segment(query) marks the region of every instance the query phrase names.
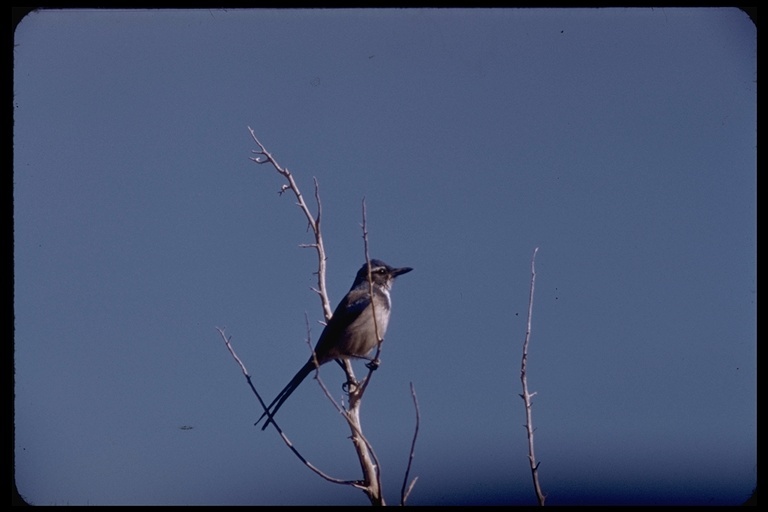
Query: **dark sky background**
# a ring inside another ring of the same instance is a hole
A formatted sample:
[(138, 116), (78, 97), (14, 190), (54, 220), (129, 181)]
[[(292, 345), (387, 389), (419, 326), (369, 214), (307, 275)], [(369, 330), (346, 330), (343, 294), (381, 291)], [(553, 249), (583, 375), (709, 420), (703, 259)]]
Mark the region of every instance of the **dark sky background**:
[[(756, 28), (740, 9), (664, 9), (330, 10), (40, 10), (27, 15), (15, 29), (14, 76), (15, 480), (20, 494), (36, 505), (200, 505), (367, 504), (362, 492), (323, 481), (300, 464), (274, 432), (252, 426), (261, 411), (215, 329), (225, 328), (260, 392), (271, 399), (307, 359), (305, 313), (316, 341), (323, 315), (313, 287), (316, 255), (298, 245), (312, 240), (293, 198), (277, 193), (283, 181), (272, 169), (252, 163), (249, 125), (280, 163), (291, 170), (308, 200), (317, 177), (323, 208), (329, 291), (334, 306), (347, 290), (364, 259), (360, 225), (362, 198), (366, 199), (371, 256), (416, 269), (398, 280), (392, 292), (394, 309), (381, 361), (363, 406), (363, 426), (381, 461), (385, 498), (397, 503), (415, 420), (408, 386), (413, 383), (420, 402), (421, 426), (411, 476), (419, 476), (410, 505), (535, 504), (528, 466), (519, 376), (533, 250), (539, 246), (529, 372), (541, 483), (550, 504), (740, 504), (756, 484)], [(339, 478), (360, 478), (346, 427), (313, 380), (307, 380), (279, 412), (280, 423), (299, 450), (323, 471)], [(330, 364), (320, 374), (339, 400), (343, 375)]]

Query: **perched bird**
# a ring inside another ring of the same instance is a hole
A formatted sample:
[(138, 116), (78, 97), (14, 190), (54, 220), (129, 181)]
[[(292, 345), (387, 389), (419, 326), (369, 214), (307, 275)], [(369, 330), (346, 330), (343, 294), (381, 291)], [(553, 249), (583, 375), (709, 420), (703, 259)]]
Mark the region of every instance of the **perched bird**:
[[(352, 358), (365, 358), (378, 344), (378, 340), (384, 338), (390, 318), (391, 306), (390, 290), (396, 277), (411, 271), (410, 267), (394, 268), (379, 260), (373, 258), (370, 262), (371, 279), (373, 286), (373, 308), (372, 306), (367, 263), (363, 265), (358, 272), (351, 288), (338, 305), (323, 331), (314, 349), (314, 354), (296, 374), (293, 378), (269, 405), (256, 424), (267, 415), (268, 417), (261, 429), (266, 429), (276, 412), (307, 376), (319, 366), (333, 360), (339, 361)], [(376, 316), (375, 325), (373, 319), (373, 310)]]

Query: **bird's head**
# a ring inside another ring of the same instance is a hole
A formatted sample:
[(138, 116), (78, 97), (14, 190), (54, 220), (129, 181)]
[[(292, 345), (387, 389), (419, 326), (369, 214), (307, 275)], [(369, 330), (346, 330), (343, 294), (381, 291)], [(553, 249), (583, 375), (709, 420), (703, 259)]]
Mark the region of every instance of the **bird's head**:
[[(414, 269), (410, 267), (402, 267), (398, 268), (392, 267), (380, 260), (372, 259), (370, 262), (370, 267), (371, 277), (373, 284), (383, 286), (388, 289), (391, 288), (392, 283), (397, 276), (407, 273)], [(364, 263), (358, 272), (355, 280), (355, 284), (367, 283), (368, 279), (368, 265)]]

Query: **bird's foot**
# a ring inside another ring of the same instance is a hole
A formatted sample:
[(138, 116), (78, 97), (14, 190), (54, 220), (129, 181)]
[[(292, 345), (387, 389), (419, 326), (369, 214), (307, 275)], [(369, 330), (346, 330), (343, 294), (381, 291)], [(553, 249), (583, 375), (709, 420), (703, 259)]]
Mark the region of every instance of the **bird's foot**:
[(345, 393), (349, 394), (355, 390), (356, 390), (359, 385), (359, 382), (350, 379), (342, 385), (342, 388)]

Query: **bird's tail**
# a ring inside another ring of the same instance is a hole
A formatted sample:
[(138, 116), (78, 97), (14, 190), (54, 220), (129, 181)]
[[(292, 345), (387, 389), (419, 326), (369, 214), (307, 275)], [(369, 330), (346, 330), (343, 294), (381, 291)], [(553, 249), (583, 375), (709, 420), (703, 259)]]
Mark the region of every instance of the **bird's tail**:
[(265, 411), (254, 424), (256, 425), (267, 415), (267, 419), (262, 427), (264, 431), (272, 421), (272, 418), (282, 405), (303, 381), (316, 367), (314, 360), (310, 359), (295, 375), (291, 380), (267, 407)]

